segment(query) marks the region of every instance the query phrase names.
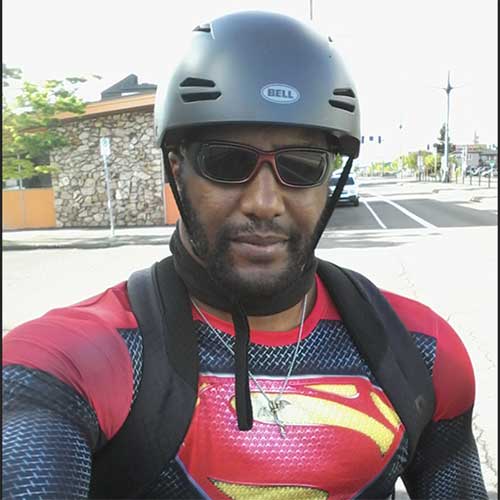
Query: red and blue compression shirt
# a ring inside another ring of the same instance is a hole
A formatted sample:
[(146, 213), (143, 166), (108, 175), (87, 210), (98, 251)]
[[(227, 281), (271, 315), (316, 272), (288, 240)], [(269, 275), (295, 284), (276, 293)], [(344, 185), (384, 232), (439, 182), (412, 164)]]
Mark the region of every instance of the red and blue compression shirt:
[[(360, 499), (368, 488), (379, 498), (388, 498), (398, 477), (402, 477), (411, 498), (487, 499), (471, 425), (475, 389), (472, 365), (461, 341), (450, 325), (425, 305), (389, 292), (382, 292), (411, 333), (432, 377), (436, 398), (435, 415), (423, 434), (411, 464), (407, 464), (408, 445), (404, 426), (349, 335), (323, 284), (316, 276), (317, 294), (315, 305), (305, 321), (298, 357), (281, 399), (280, 415), (287, 432), (283, 438), (257, 385), (250, 381), (254, 426), (249, 432), (238, 431), (234, 398), (233, 356), (225, 344), (233, 348), (234, 326), (206, 313), (212, 328), (193, 310), (199, 345), (200, 375), (196, 405), (187, 434), (174, 459), (166, 461), (163, 471), (154, 483), (145, 486), (139, 497), (183, 499)], [(138, 392), (142, 373), (142, 336), (128, 299), (126, 282), (84, 302), (52, 311), (9, 332), (3, 343), (3, 498), (84, 498), (88, 497), (93, 455), (115, 436), (127, 418)], [(281, 392), (296, 348), (298, 327), (286, 332), (252, 331), (248, 366), (263, 390), (272, 399)]]

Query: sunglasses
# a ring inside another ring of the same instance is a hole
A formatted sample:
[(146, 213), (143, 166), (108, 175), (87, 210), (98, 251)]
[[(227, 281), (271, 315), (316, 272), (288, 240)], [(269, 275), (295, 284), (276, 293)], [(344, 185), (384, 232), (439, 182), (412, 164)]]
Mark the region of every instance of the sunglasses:
[(304, 147), (295, 147), (285, 148), (273, 151), (263, 151), (250, 146), (227, 142), (192, 143), (189, 149), (191, 149), (194, 169), (203, 177), (219, 183), (236, 184), (246, 183), (254, 177), (264, 163), (271, 165), (279, 182), (284, 186), (296, 188), (308, 188), (320, 185), (324, 179), (330, 164), (331, 153), (327, 149)]

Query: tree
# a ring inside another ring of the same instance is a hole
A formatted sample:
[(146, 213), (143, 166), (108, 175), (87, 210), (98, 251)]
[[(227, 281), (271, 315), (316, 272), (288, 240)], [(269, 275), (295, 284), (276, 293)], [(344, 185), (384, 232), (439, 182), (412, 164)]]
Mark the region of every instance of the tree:
[(429, 175), (432, 173), (435, 175), (436, 173), (435, 162), (434, 155), (430, 154), (426, 154), (424, 157), (424, 166), (426, 174)]
[(403, 162), (407, 167), (409, 169), (415, 171), (417, 170), (417, 154), (416, 152), (412, 152), (405, 156), (404, 157)]
[(10, 85), (9, 80), (16, 79), (16, 80), (21, 79), (21, 70), (17, 68), (11, 68), (7, 67), (3, 62), (2, 67), (2, 81), (3, 87), (9, 87)]
[[(446, 126), (447, 125), (443, 124), (440, 130), (440, 132), (437, 143), (434, 143), (434, 147), (438, 149), (437, 150), (438, 154), (443, 155), (444, 153), (445, 138), (446, 132)], [(450, 142), (450, 138), (448, 135), (448, 154), (455, 152), (456, 148), (456, 146)]]
[[(25, 179), (41, 173), (49, 173), (57, 171), (57, 167), (50, 164), (50, 152), (54, 149), (67, 145), (67, 140), (56, 127), (58, 121), (56, 117), (58, 113), (67, 112), (82, 114), (85, 109), (85, 103), (75, 95), (79, 87), (86, 79), (77, 77), (60, 80), (49, 80), (38, 86), (27, 81), (22, 82), (20, 93), (15, 99), (13, 104), (8, 103), (4, 95), (2, 99), (3, 116), (2, 125), (2, 170), (3, 180), (12, 179)], [(2, 87), (9, 87), (14, 79), (21, 80), (21, 70), (17, 68), (9, 68), (3, 63), (2, 68)]]
[(333, 160), (333, 171), (335, 171), (342, 168), (344, 163), (343, 158), (340, 154), (335, 154)]

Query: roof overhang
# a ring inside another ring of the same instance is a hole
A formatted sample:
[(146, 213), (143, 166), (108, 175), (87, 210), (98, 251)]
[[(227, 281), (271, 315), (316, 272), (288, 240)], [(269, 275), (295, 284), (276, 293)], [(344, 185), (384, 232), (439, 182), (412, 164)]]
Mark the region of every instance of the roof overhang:
[(152, 111), (154, 107), (155, 96), (155, 92), (150, 93), (142, 94), (121, 97), (113, 99), (108, 99), (96, 102), (87, 103), (84, 113), (80, 114), (67, 112), (57, 113), (56, 118), (63, 122), (80, 120), (100, 116), (132, 111)]

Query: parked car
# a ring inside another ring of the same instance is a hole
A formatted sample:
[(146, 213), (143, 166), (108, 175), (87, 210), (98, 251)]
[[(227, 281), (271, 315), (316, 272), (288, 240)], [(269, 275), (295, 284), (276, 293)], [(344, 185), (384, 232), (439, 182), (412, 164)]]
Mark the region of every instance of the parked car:
[(470, 171), (469, 175), (474, 176), (479, 176), (483, 167), (473, 167)]
[[(354, 175), (350, 174), (347, 180), (339, 199), (339, 203), (350, 203), (354, 206), (358, 206), (360, 197), (359, 192), (359, 186)], [(340, 175), (333, 174), (329, 182), (329, 188), (331, 194), (334, 190), (340, 177)]]
[(483, 176), (487, 177), (488, 176), (497, 176), (497, 172), (496, 169), (489, 167), (486, 169), (481, 171), (480, 175), (483, 177)]
[(482, 167), (478, 167), (478, 168), (475, 175), (479, 176), (483, 176), (484, 173), (492, 169), (488, 166), (480, 166)]

